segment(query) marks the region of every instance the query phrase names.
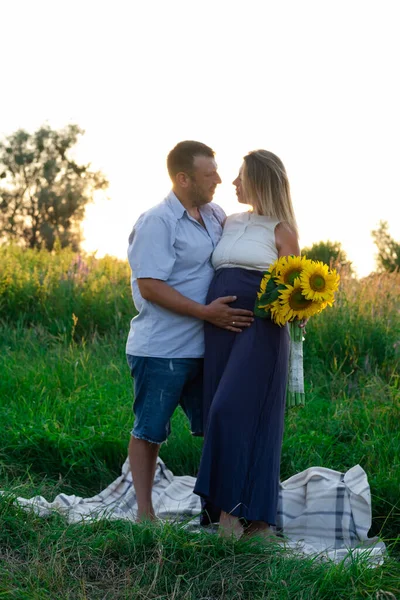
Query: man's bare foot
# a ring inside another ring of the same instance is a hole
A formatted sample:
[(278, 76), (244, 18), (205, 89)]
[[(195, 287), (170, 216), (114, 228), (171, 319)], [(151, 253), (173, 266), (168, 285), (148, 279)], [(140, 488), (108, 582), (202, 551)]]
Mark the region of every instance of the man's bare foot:
[(228, 538), (233, 538), (237, 540), (242, 536), (243, 532), (243, 528), (238, 518), (228, 513), (221, 511), (221, 513), (218, 532), (221, 537)]
[(157, 520), (155, 513), (153, 508), (152, 508), (148, 510), (138, 511), (136, 518), (136, 522), (139, 523), (155, 521)]

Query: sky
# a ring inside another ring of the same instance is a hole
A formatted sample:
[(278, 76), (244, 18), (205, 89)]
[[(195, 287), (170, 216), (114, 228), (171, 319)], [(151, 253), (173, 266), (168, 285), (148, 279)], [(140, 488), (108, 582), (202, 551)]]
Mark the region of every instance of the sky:
[(398, 179), (400, 159), (400, 93), (398, 83), (398, 61), (400, 54), (397, 13), (398, 1), (320, 0), (240, 0), (155, 0), (151, 1), (95, 0), (22, 0), (15, 2), (0, 0), (1, 22), (0, 137), (22, 128), (32, 132), (45, 123), (57, 128), (75, 122), (86, 131), (75, 151), (79, 159), (106, 173), (111, 187), (86, 208), (84, 249), (99, 256), (109, 254), (125, 258), (128, 236), (137, 216), (164, 198), (171, 187), (166, 170), (166, 155), (176, 143), (187, 138), (201, 141), (214, 148), (222, 182), (213, 198), (230, 214), (241, 211), (232, 184), (246, 152), (263, 147), (277, 154), (286, 165), (299, 227), (301, 248), (323, 240), (340, 241), (360, 277), (374, 270), (376, 249), (370, 233), (383, 220), (388, 221), (391, 236), (400, 240), (400, 209)]

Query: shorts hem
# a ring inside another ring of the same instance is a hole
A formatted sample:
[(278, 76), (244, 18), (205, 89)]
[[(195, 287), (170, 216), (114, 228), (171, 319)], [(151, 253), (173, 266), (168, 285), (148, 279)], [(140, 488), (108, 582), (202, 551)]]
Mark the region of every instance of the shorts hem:
[(148, 436), (137, 434), (136, 434), (133, 432), (131, 432), (131, 436), (135, 438), (136, 439), (146, 441), (152, 444), (160, 445), (165, 442), (166, 442), (167, 438), (161, 441), (156, 441), (152, 439), (151, 440)]

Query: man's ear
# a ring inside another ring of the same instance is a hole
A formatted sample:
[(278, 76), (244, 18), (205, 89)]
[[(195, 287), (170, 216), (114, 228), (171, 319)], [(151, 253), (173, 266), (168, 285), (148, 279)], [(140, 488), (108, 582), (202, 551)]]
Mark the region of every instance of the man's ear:
[(185, 173), (184, 172), (180, 172), (175, 176), (175, 180), (178, 186), (183, 188), (187, 188), (189, 185), (190, 180), (189, 176)]

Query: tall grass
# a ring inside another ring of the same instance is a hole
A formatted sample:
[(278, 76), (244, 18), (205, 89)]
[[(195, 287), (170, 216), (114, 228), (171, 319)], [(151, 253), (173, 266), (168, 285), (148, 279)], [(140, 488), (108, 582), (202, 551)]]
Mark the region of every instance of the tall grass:
[(99, 259), (92, 255), (74, 253), (69, 249), (60, 249), (51, 254), (45, 250), (25, 250), (15, 246), (0, 246), (0, 315), (3, 320), (11, 324), (20, 324), (28, 326), (41, 325), (54, 335), (62, 334), (75, 335), (77, 339), (91, 335), (95, 332), (102, 334), (112, 330), (125, 330), (127, 321), (135, 314), (131, 296), (129, 267), (128, 263), (109, 256)]
[[(65, 249), (53, 255), (4, 247), (0, 249), (0, 423), (0, 488), (24, 496), (41, 493), (50, 499), (61, 491), (91, 496), (108, 484), (119, 472), (126, 455), (132, 420), (132, 384), (124, 353), (126, 337), (133, 310), (126, 262), (77, 256)], [(127, 524), (103, 523), (92, 526), (67, 526), (56, 516), (46, 522), (20, 511), (3, 498), (0, 511), (0, 596), (20, 598), (231, 598), (395, 598), (400, 589), (400, 566), (388, 560), (383, 568), (371, 572), (361, 563), (347, 569), (287, 558), (275, 551), (240, 543), (234, 546), (203, 536), (194, 536), (176, 527), (140, 527)], [(344, 471), (358, 463), (366, 470), (372, 491), (373, 533), (380, 533), (394, 551), (400, 528), (400, 506), (398, 496), (400, 481), (400, 398), (399, 369), (400, 329), (399, 308), (400, 274), (385, 274), (358, 281), (343, 276), (341, 290), (334, 307), (308, 323), (305, 346), (306, 406), (287, 413), (281, 468), (282, 480), (314, 464)], [(190, 436), (184, 416), (179, 410), (174, 417), (171, 438), (161, 449), (161, 456), (175, 474), (197, 474), (202, 442)]]
[[(42, 326), (53, 335), (73, 335), (76, 340), (90, 337), (95, 332), (102, 334), (113, 331), (126, 334), (129, 321), (135, 313), (130, 290), (130, 275), (128, 263), (111, 257), (96, 259), (93, 255), (77, 254), (68, 249), (60, 249), (51, 254), (44, 250), (24, 250), (16, 246), (0, 246), (0, 318), (10, 325)], [(400, 273), (375, 274), (358, 281), (343, 270), (341, 287), (334, 309), (328, 309), (309, 326), (306, 349), (306, 365), (308, 369), (325, 374), (327, 369), (334, 374), (341, 373), (352, 381), (358, 373), (378, 373), (388, 378), (398, 364), (400, 353)]]
[(348, 380), (350, 386), (356, 384), (359, 376), (379, 374), (387, 381), (398, 372), (400, 356), (400, 273), (373, 274), (360, 280), (354, 279), (344, 270), (341, 274), (341, 285), (334, 307), (326, 310), (310, 323), (305, 351), (306, 369), (314, 375), (321, 374), (325, 379), (328, 371), (336, 379), (340, 377)]

